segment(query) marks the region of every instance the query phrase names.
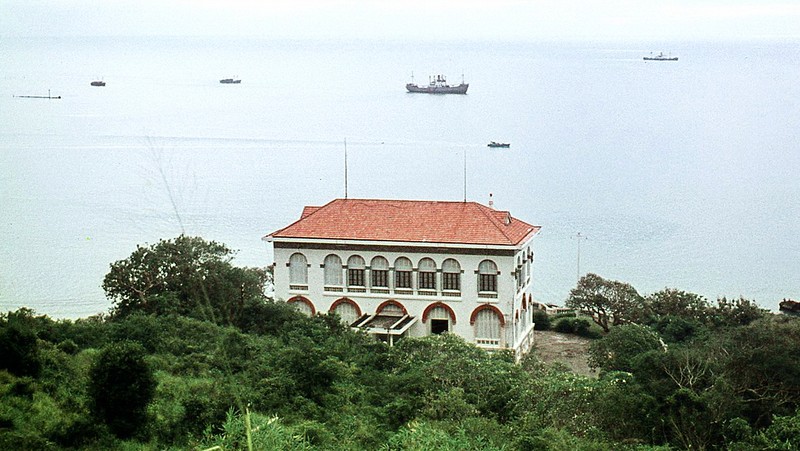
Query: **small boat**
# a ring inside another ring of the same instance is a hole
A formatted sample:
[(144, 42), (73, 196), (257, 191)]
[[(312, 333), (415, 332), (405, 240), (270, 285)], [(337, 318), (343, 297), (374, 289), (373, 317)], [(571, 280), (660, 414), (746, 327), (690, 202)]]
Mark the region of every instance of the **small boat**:
[(462, 84), (452, 86), (448, 84), (444, 75), (435, 75), (429, 77), (429, 84), (420, 86), (413, 82), (413, 73), (412, 76), (412, 82), (405, 85), (409, 93), (449, 94), (466, 94), (469, 84), (463, 82), (463, 74), (462, 76)]
[(99, 80), (95, 80), (90, 83), (91, 86), (97, 86), (101, 87), (106, 85), (107, 84), (103, 81)]
[(226, 79), (222, 79), (221, 78), (220, 83), (225, 84), (237, 84), (241, 83), (241, 79), (227, 78)]
[(669, 56), (662, 54), (664, 53), (660, 51), (658, 55), (652, 56), (652, 52), (650, 56), (645, 56), (643, 59), (646, 61), (678, 61), (678, 57), (676, 55), (675, 57), (671, 56), (671, 53)]
[(800, 302), (789, 299), (785, 299), (779, 303), (779, 310), (783, 313), (791, 314), (800, 315)]
[(510, 143), (503, 143), (492, 141), (487, 145), (487, 146), (491, 148), (508, 148), (510, 147)]

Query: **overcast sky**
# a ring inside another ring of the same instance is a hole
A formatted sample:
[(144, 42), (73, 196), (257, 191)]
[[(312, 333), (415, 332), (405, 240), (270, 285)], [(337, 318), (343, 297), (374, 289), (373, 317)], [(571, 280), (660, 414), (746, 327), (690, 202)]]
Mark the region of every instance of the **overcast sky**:
[(663, 39), (800, 38), (800, 0), (464, 0), (83, 0), (0, 0), (0, 37), (21, 36), (209, 35), (214, 36), (250, 36), (281, 38), (482, 39), (523, 40), (562, 39), (606, 39), (610, 38)]

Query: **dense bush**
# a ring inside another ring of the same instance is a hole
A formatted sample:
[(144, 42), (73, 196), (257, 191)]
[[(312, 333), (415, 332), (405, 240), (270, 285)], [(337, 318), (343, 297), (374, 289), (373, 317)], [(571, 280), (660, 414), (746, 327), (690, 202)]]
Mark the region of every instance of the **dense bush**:
[(11, 312), (0, 317), (0, 369), (5, 369), (14, 374), (21, 376), (38, 376), (41, 366), (36, 333), (33, 316), (30, 310), (23, 309), (16, 312)]
[(591, 323), (585, 319), (579, 318), (571, 318), (567, 317), (558, 320), (555, 325), (554, 330), (561, 333), (573, 334), (588, 338), (599, 338), (601, 333), (593, 329)]
[(533, 311), (533, 318), (534, 326), (535, 330), (549, 330), (551, 326), (551, 322), (550, 317), (545, 310), (535, 309)]
[(109, 426), (110, 430), (120, 438), (128, 438), (140, 431), (147, 421), (147, 407), (151, 400), (155, 391), (156, 382), (151, 369), (145, 360), (145, 348), (135, 342), (120, 342), (108, 346), (101, 351), (90, 371), (89, 393), (91, 410), (95, 416)]

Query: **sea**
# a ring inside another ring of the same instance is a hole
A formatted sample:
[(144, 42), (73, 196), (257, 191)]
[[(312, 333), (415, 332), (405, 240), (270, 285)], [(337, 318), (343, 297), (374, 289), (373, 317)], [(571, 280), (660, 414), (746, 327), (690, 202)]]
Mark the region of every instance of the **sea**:
[[(670, 287), (703, 295), (709, 300), (744, 297), (774, 311), (783, 298), (800, 299), (800, 97), (798, 41), (506, 41), (280, 40), (200, 37), (4, 38), (0, 38), (0, 313), (24, 307), (55, 318), (76, 319), (107, 312), (113, 307), (100, 286), (110, 264), (129, 256), (137, 247), (187, 234), (226, 244), (235, 251), (234, 265), (262, 268), (273, 263), (271, 246), (262, 237), (298, 219), (303, 208), (343, 197), (488, 202), (515, 217), (543, 228), (534, 242), (533, 294), (538, 302), (563, 304), (580, 276), (589, 272), (633, 285), (643, 295)], [(467, 95), (410, 94), (404, 89), (407, 82), (427, 83), (437, 73), (470, 84)], [(677, 62), (645, 62), (642, 57), (662, 51), (680, 58)], [(487, 148), (489, 140), (511, 143), (508, 149)], [(223, 85), (220, 78), (241, 78), (241, 84)], [(106, 87), (90, 87), (92, 80), (105, 80)]]

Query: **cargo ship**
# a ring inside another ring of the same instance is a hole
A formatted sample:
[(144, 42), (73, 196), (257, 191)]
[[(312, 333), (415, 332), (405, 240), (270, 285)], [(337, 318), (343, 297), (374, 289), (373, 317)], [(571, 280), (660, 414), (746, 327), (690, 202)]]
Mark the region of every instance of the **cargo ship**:
[(464, 82), (462, 77), (462, 83), (458, 85), (452, 86), (448, 84), (444, 75), (438, 75), (430, 76), (428, 85), (417, 85), (413, 80), (413, 73), (412, 75), (412, 82), (405, 85), (409, 93), (449, 94), (466, 94), (469, 84)]

